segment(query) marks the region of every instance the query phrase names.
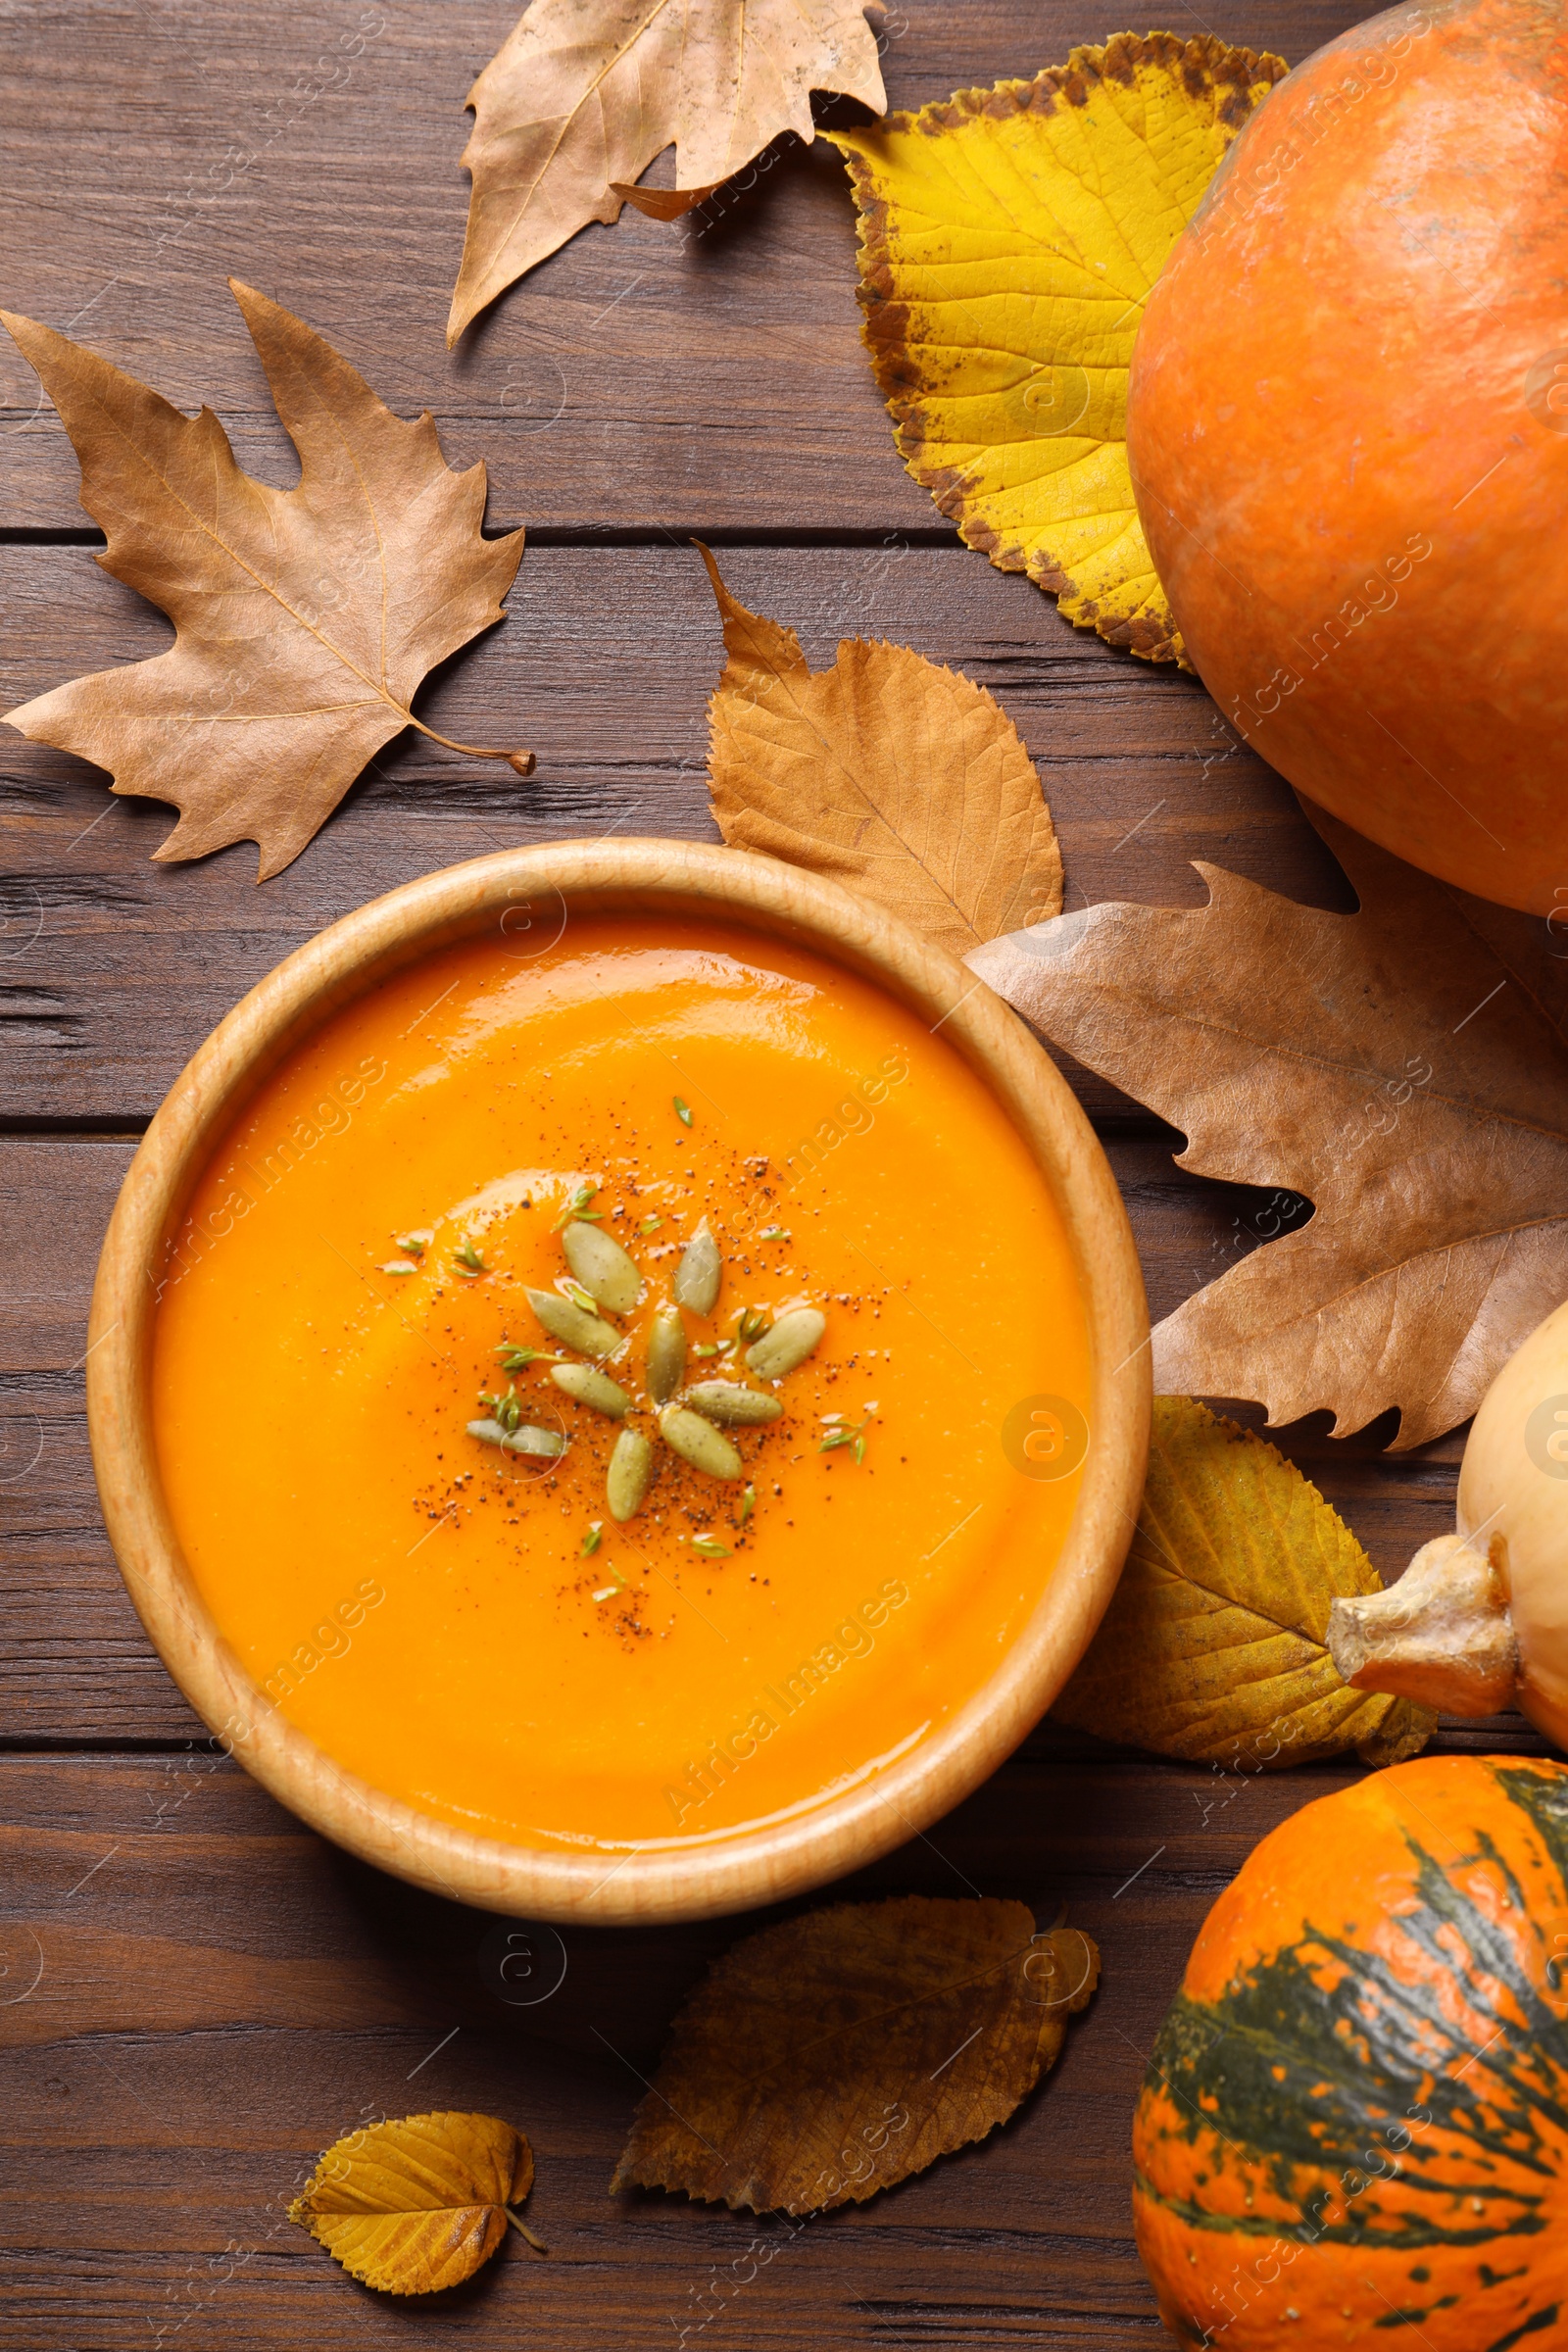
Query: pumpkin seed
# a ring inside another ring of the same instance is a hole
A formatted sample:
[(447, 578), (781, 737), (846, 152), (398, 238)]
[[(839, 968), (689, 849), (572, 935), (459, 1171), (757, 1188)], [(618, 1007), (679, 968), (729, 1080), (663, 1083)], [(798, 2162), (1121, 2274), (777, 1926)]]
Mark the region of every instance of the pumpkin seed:
[(466, 1424), (467, 1433), (479, 1441), (516, 1454), (543, 1459), (557, 1459), (564, 1452), (567, 1441), (558, 1433), (525, 1424), (510, 1431), (497, 1420), (480, 1418)]
[(563, 1248), (572, 1273), (598, 1303), (617, 1314), (626, 1314), (636, 1305), (643, 1281), (635, 1262), (612, 1236), (585, 1220), (567, 1224), (562, 1235)]
[(594, 1366), (574, 1364), (553, 1366), (550, 1376), (553, 1382), (569, 1396), (613, 1419), (622, 1419), (630, 1407), (630, 1396), (602, 1370)]
[(792, 1372), (813, 1352), (825, 1332), (825, 1316), (814, 1307), (794, 1308), (779, 1318), (765, 1335), (747, 1349), (747, 1367), (760, 1379), (777, 1380)]
[(551, 1337), (581, 1353), (596, 1356), (608, 1356), (621, 1344), (621, 1334), (602, 1319), (553, 1293), (529, 1289), (524, 1294), (536, 1318)]
[(730, 1481), (743, 1477), (744, 1465), (737, 1449), (708, 1419), (682, 1405), (670, 1404), (662, 1409), (659, 1420), (660, 1432), (672, 1450), (689, 1465), (715, 1479)]
[(738, 1427), (769, 1423), (781, 1417), (784, 1408), (777, 1399), (734, 1382), (712, 1380), (698, 1384), (688, 1391), (683, 1401), (707, 1419), (721, 1426)]
[(624, 1427), (617, 1436), (607, 1470), (607, 1500), (611, 1515), (619, 1525), (631, 1520), (641, 1508), (653, 1482), (656, 1467), (654, 1448), (650, 1440), (639, 1432)]
[(716, 1303), (722, 1279), (723, 1261), (708, 1221), (704, 1216), (683, 1253), (674, 1278), (673, 1295), (677, 1303), (705, 1316), (710, 1315)]
[(647, 1381), (650, 1395), (656, 1404), (666, 1403), (679, 1388), (685, 1372), (687, 1346), (685, 1327), (678, 1308), (666, 1304), (656, 1312), (650, 1328), (647, 1347)]

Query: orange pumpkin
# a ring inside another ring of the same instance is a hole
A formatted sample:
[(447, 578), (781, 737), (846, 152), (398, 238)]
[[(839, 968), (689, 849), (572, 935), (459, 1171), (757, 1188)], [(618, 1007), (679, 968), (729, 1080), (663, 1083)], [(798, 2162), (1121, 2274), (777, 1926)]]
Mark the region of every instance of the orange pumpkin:
[(1134, 2128), (1138, 2243), (1177, 2342), (1234, 2352), (1311, 2352), (1406, 2344), (1415, 2352), (1559, 2352), (1568, 2342), (1568, 1767), (1548, 1761), (1453, 1755), (1397, 1766), (1307, 1806), (1264, 1839), (1208, 1916), (1153, 2052)]
[(1140, 514), (1191, 659), (1221, 708), (1265, 759), (1314, 801), (1430, 873), (1509, 906), (1568, 917), (1568, 25), (1560, 0), (1438, 0), (1390, 10), (1331, 43), (1282, 81), (1234, 144), (1152, 293), (1134, 355), (1126, 430)]

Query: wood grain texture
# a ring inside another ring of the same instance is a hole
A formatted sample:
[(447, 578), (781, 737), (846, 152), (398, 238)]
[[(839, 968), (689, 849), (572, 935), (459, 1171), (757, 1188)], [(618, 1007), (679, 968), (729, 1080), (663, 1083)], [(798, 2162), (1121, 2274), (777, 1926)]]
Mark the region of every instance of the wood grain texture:
[[(350, 908), (413, 876), (497, 848), (613, 830), (717, 838), (707, 808), (707, 703), (724, 664), (719, 619), (696, 551), (666, 542), (651, 548), (525, 550), (507, 621), (447, 668), (418, 707), (433, 727), (467, 741), (528, 740), (539, 756), (538, 775), (527, 782), (407, 735), (377, 759), (316, 841), (288, 871), (258, 890), (254, 851), (243, 845), (179, 870), (148, 862), (173, 819), (161, 804), (115, 800), (87, 764), (0, 729), (0, 821), (10, 858), (0, 893), (0, 1031), (8, 1045), (4, 1116), (146, 1119), (197, 1045), (243, 992), (293, 948)], [(1280, 779), (1232, 737), (1196, 681), (1146, 666), (1069, 628), (1029, 581), (997, 573), (966, 549), (922, 547), (894, 532), (878, 548), (732, 548), (723, 557), (726, 579), (743, 602), (796, 627), (812, 666), (827, 666), (841, 638), (881, 636), (962, 670), (997, 696), (1035, 758), (1063, 848), (1068, 907), (1111, 897), (1201, 905), (1192, 858), (1205, 858), (1315, 904), (1351, 905), (1340, 873)], [(99, 569), (87, 548), (0, 547), (0, 692), (8, 705), (82, 670), (158, 652), (171, 637), (162, 615)], [(1115, 1090), (1084, 1074), (1080, 1099), (1101, 1116), (1126, 1108)]]
[[(406, 1889), (316, 1839), (208, 1745), (137, 1625), (99, 1524), (86, 1450), (81, 1360), (93, 1258), (136, 1133), (202, 1038), (253, 982), (323, 924), (396, 883), (490, 849), (615, 827), (708, 839), (705, 705), (721, 662), (716, 620), (686, 533), (716, 533), (736, 595), (794, 623), (818, 665), (845, 634), (886, 635), (963, 668), (998, 695), (1038, 759), (1063, 842), (1070, 906), (1114, 896), (1196, 905), (1195, 856), (1319, 905), (1349, 901), (1282, 784), (1223, 734), (1207, 699), (1067, 630), (1047, 598), (958, 548), (899, 464), (858, 337), (852, 206), (835, 157), (787, 146), (741, 197), (670, 228), (632, 215), (576, 238), (445, 357), (441, 335), (466, 211), (462, 93), (514, 22), (514, 0), (312, 0), (287, 11), (211, 0), (15, 0), (0, 89), (6, 302), (86, 341), (185, 407), (215, 406), (246, 466), (281, 485), (293, 469), (224, 276), (235, 271), (310, 319), (408, 416), (432, 408), (451, 462), (489, 461), (491, 526), (535, 525), (506, 624), (431, 682), (420, 713), (471, 741), (518, 721), (542, 757), (530, 787), (400, 741), (293, 869), (258, 894), (245, 849), (173, 873), (147, 863), (172, 813), (109, 799), (95, 771), (0, 732), (0, 1792), (6, 1893), (0, 1924), (0, 2347), (5, 2352), (312, 2352), (450, 2337), (568, 2352), (705, 2343), (716, 2352), (1026, 2344), (1117, 2352), (1165, 2343), (1130, 2239), (1126, 2138), (1143, 2062), (1203, 1913), (1263, 1831), (1355, 1768), (1228, 1782), (1042, 1730), (965, 1805), (848, 1890), (1013, 1895), (1097, 1936), (1106, 1984), (1043, 2092), (993, 2141), (870, 2204), (749, 2256), (754, 2227), (655, 2195), (610, 2200), (607, 2179), (666, 2022), (705, 1961), (751, 1921), (634, 1933), (572, 1931), (563, 1990), (534, 2012), (503, 2003), (480, 1958), (493, 1919)], [(352, 2286), (282, 2215), (320, 2148), (359, 2119), (442, 2103), (494, 2109), (530, 2132), (541, 2168), (529, 2217), (555, 2250), (541, 2263), (517, 2244), (439, 2310), (398, 2309)], [(69, 445), (10, 346), (0, 352), (0, 682), (8, 706), (85, 669), (161, 650), (167, 624), (92, 564)], [(1175, 1139), (1079, 1073), (1122, 1185), (1157, 1315), (1261, 1239), (1267, 1195), (1192, 1180), (1170, 1164)], [(896, 107), (1036, 68), (1117, 25), (1075, 0), (894, 0), (883, 66)], [(1386, 1576), (1450, 1520), (1458, 1439), (1390, 1461), (1367, 1435), (1336, 1445), (1317, 1420), (1278, 1437), (1352, 1522)], [(1211, 0), (1212, 30), (1297, 59), (1369, 10), (1341, 0)], [(1538, 1744), (1511, 1719), (1446, 1735), (1480, 1748)]]
[[(7, 12), (2, 237), (8, 306), (79, 337), (184, 408), (215, 407), (248, 469), (286, 482), (286, 452), (224, 277), (237, 273), (322, 332), (401, 415), (432, 408), (451, 463), (487, 457), (497, 522), (890, 528), (934, 521), (930, 501), (903, 472), (858, 340), (853, 213), (844, 167), (830, 150), (786, 142), (752, 188), (668, 226), (628, 210), (613, 227), (591, 226), (498, 304), (450, 358), (443, 337), (466, 213), (464, 94), (516, 19), (515, 0), (323, 0), (252, 10), (215, 0), (35, 0)], [(1102, 40), (1118, 21), (1079, 0), (893, 0), (882, 47), (890, 106), (904, 108), (1063, 60), (1074, 42)], [(40, 528), (80, 525), (72, 454), (25, 367), (8, 348), (0, 360), (0, 497), (7, 521)], [(1370, 11), (1346, 0), (1210, 0), (1202, 22), (1223, 39), (1275, 47), (1294, 62)], [(674, 158), (666, 153), (648, 177), (672, 185)]]
[[(1121, 2352), (1160, 2339), (1127, 2222), (1125, 2130), (1145, 2059), (1203, 1912), (1260, 1836), (1298, 1805), (1355, 1777), (1337, 1766), (1231, 1783), (1045, 1735), (936, 1832), (846, 1884), (846, 1894), (996, 1892), (1026, 1902), (1048, 1925), (1061, 1910), (1117, 1957), (1055, 2071), (1004, 2132), (861, 2209), (790, 2232), (650, 2193), (610, 2198), (608, 2178), (668, 2018), (702, 1967), (734, 1934), (782, 1914), (651, 1934), (565, 1931), (565, 1982), (536, 2009), (509, 2006), (496, 1991), (488, 1916), (405, 1892), (315, 1841), (222, 1758), (10, 1759), (0, 1765), (11, 1905), (6, 1982), (37, 1984), (4, 2018), (0, 2144), (26, 2162), (7, 2202), (11, 2256), (0, 2343), (95, 2347), (155, 2341), (155, 2323), (194, 2306), (183, 2342), (227, 2347), (407, 2343), (435, 2326), (487, 2345), (650, 2349), (707, 2309), (726, 2311), (709, 2340), (756, 2346), (1051, 2343)], [(353, 2122), (431, 2104), (480, 2107), (512, 2119), (531, 2137), (540, 2169), (528, 2220), (553, 2249), (547, 2264), (509, 2248), (488, 2284), (426, 2314), (352, 2292), (302, 2235), (274, 2224), (318, 2150)], [(735, 2269), (759, 2234), (778, 2249), (754, 2279)], [(76, 2251), (51, 2254), (69, 2199)]]

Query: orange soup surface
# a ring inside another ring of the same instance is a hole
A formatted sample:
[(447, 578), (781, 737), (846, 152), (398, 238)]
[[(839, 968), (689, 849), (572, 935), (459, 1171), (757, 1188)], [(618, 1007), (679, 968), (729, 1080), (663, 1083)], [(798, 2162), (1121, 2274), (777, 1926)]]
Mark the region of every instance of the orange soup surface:
[[(156, 1317), (155, 1414), (160, 1468), (185, 1556), (220, 1630), (270, 1700), (335, 1758), (379, 1788), (450, 1823), (523, 1846), (687, 1846), (810, 1810), (928, 1740), (995, 1673), (1052, 1578), (1076, 1497), (1090, 1372), (1085, 1320), (1059, 1211), (1007, 1116), (944, 1037), (877, 989), (816, 956), (735, 926), (607, 916), (572, 920), (549, 948), (503, 932), (432, 956), (333, 1016), (280, 1066), (212, 1158), (172, 1250)], [(647, 1381), (646, 1334), (704, 1217), (724, 1262), (713, 1311), (684, 1310), (687, 1384), (722, 1379), (778, 1400), (781, 1419), (726, 1431), (742, 1475), (711, 1478), (665, 1445)], [(526, 1293), (573, 1299), (562, 1234), (574, 1219), (617, 1240), (643, 1278), (603, 1370), (630, 1402), (618, 1422), (562, 1389), (552, 1367), (591, 1360), (546, 1333)], [(826, 1315), (815, 1352), (774, 1382), (747, 1368), (756, 1336), (803, 1305)], [(623, 1427), (651, 1440), (656, 1478), (639, 1511), (620, 1525), (606, 1506), (606, 1465)], [(494, 1434), (515, 1424), (565, 1444), (556, 1459), (502, 1448)]]

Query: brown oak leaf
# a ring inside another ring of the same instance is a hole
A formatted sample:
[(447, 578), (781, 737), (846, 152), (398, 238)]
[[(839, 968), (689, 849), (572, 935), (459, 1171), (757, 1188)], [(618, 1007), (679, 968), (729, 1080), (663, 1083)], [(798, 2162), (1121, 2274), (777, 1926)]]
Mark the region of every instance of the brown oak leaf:
[(498, 2250), (509, 2219), (538, 2251), (545, 2250), (510, 2210), (527, 2198), (535, 2173), (529, 2143), (514, 2127), (492, 2116), (446, 2111), (372, 2124), (353, 2132), (327, 2149), (288, 2214), (356, 2278), (372, 2287), (398, 2295), (425, 2294), (456, 2285), (478, 2270)]
[(1514, 1348), (1568, 1292), (1568, 968), (1549, 927), (1433, 881), (1309, 807), (1307, 812), (1348, 874), (1361, 906), (1352, 915), (1310, 909), (1219, 868), (1198, 864), (1211, 903), (1197, 911), (1106, 902), (971, 953), (969, 964), (1055, 1043), (1186, 1133), (1179, 1164), (1207, 1176), (1304, 1195), (1316, 1213), (1298, 1221), (1288, 1199), (1274, 1214), (1292, 1230), (1252, 1251), (1154, 1329), (1154, 1383), (1161, 1391), (1262, 1400), (1276, 1425), (1326, 1407), (1341, 1434), (1398, 1407), (1398, 1449), (1420, 1445), (1466, 1420)]
[(870, 898), (957, 956), (1006, 929), (1054, 916), (1061, 906), (1062, 868), (1055, 834), (1033, 763), (1011, 721), (982, 687), (904, 647), (858, 640), (841, 642), (833, 667), (813, 674), (793, 630), (751, 612), (728, 593), (707, 549), (702, 551), (722, 615), (727, 663), (710, 706), (710, 805), (725, 841), (828, 875)]
[(1016, 1901), (906, 1898), (816, 1910), (747, 1937), (719, 1959), (679, 2015), (651, 2089), (641, 2103), (611, 2188), (661, 2187), (730, 2206), (800, 2214), (863, 2200), (1004, 2123), (1060, 2053), (1068, 2018), (1087, 2006), (1099, 1978), (1099, 1952), (1089, 1937), (1061, 1927), (1037, 1936), (1030, 1911)]
[[(448, 329), (449, 346), (495, 297), (594, 220), (614, 222), (626, 198), (667, 220), (701, 202), (785, 131), (813, 140), (809, 94), (814, 87), (856, 98), (879, 115), (885, 104), (876, 41), (864, 12), (876, 0), (534, 0), (467, 95), (475, 120), (462, 162), (473, 177), (467, 230)], [(639, 191), (631, 184), (672, 141), (677, 147), (676, 191)]]
[[(263, 295), (230, 280), (302, 467), (298, 486), (284, 493), (244, 474), (217, 418), (206, 409), (188, 418), (149, 388), (48, 327), (2, 311), (0, 318), (46, 386), (82, 466), (81, 503), (108, 537), (100, 564), (162, 608), (175, 624), (175, 645), (156, 658), (75, 679), (4, 714), (24, 735), (89, 759), (113, 774), (116, 793), (171, 801), (182, 816), (155, 856), (164, 861), (195, 858), (246, 838), (259, 844), (259, 881), (284, 868), (310, 841), (374, 753), (410, 724), (433, 736), (408, 706), (429, 669), (499, 618), (520, 557), (524, 533), (482, 537), (487, 479), (482, 462), (457, 475), (445, 465), (431, 418), (398, 419), (326, 341)], [(504, 760), (528, 774), (533, 755), (448, 747)]]

